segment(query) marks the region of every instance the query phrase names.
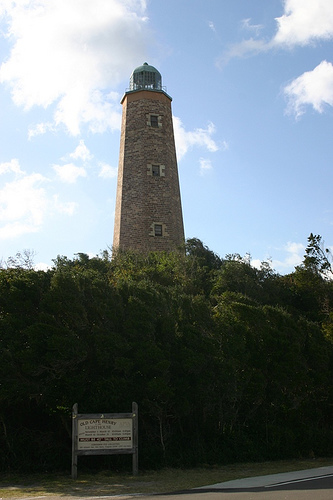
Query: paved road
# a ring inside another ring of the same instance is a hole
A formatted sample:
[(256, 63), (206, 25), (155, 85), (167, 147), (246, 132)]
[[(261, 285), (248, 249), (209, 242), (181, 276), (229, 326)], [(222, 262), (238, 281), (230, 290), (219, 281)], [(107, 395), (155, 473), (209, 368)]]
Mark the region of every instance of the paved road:
[(333, 500), (333, 467), (323, 467), (321, 468), (283, 474), (279, 474), (226, 482), (194, 490), (190, 490), (168, 495), (138, 496), (139, 500), (247, 500)]

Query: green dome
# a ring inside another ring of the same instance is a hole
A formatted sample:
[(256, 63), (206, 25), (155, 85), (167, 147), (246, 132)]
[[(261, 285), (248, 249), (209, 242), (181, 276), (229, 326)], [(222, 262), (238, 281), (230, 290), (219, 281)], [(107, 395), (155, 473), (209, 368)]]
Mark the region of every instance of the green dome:
[(137, 67), (132, 73), (130, 80), (130, 91), (138, 90), (142, 89), (153, 90), (162, 90), (162, 78), (160, 72), (154, 67), (149, 65), (145, 62), (142, 66)]

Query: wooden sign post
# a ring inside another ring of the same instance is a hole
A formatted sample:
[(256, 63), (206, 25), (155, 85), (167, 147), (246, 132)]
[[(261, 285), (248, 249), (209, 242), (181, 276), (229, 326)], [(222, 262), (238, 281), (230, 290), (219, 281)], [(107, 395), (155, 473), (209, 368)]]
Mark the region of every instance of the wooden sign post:
[(78, 455), (132, 454), (132, 463), (133, 475), (138, 474), (138, 405), (133, 401), (131, 413), (81, 414), (78, 413), (78, 405), (74, 403), (72, 411), (72, 478), (77, 479), (77, 473)]

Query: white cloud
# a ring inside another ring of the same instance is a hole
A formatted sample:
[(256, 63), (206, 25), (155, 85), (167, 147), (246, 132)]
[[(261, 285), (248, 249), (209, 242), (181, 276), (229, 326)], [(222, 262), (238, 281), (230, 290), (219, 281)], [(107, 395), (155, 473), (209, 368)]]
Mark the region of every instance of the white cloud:
[(286, 45), (291, 46), (308, 44), (316, 40), (325, 39), (329, 39), (333, 37), (333, 2), (330, 0), (285, 0), (284, 5), (284, 14), (280, 17), (276, 19), (278, 27), (277, 32), (272, 42), (277, 45)]
[(262, 261), (259, 259), (252, 259), (251, 262), (251, 266), (257, 269), (260, 269), (262, 265)]
[(332, 63), (323, 60), (313, 71), (306, 72), (294, 80), (284, 88), (284, 92), (289, 102), (288, 111), (294, 113), (297, 117), (304, 113), (306, 105), (310, 105), (318, 112), (323, 112), (325, 105), (333, 106), (333, 67)]
[(8, 183), (4, 187), (0, 192), (0, 219), (1, 221), (13, 219), (14, 220), (27, 214), (34, 224), (39, 225), (42, 219), (42, 210), (46, 202), (45, 190), (39, 186), (47, 180), (41, 174), (33, 173), (35, 174), (27, 175), (21, 179)]
[(263, 28), (263, 25), (257, 24), (251, 24), (251, 19), (249, 18), (245, 19), (244, 18), (241, 22), (242, 29), (254, 32), (257, 36)]
[(69, 183), (75, 183), (78, 178), (81, 177), (86, 177), (87, 175), (85, 168), (81, 167), (78, 167), (72, 163), (67, 163), (69, 164), (61, 165), (53, 165), (53, 168), (59, 177), (62, 182)]
[(59, 196), (54, 194), (53, 199), (53, 205), (56, 211), (56, 212), (64, 214), (71, 216), (75, 213), (78, 207), (78, 204), (74, 202), (63, 202), (59, 201)]
[(93, 157), (86, 145), (85, 146), (84, 140), (80, 140), (79, 144), (73, 153), (72, 152), (69, 156), (74, 159), (80, 159), (84, 161), (88, 161), (92, 159)]
[(49, 215), (58, 213), (70, 216), (74, 214), (77, 208), (77, 204), (73, 202), (60, 202), (58, 195), (50, 196), (47, 187), (50, 186), (50, 180), (38, 173), (26, 174), (21, 168), (18, 160), (14, 159), (9, 162), (0, 164), (0, 173), (10, 173), (15, 179), (6, 183), (0, 190), (0, 240), (11, 239), (27, 234), (40, 231)]
[[(7, 1), (2, 0), (0, 8), (8, 27), (5, 35), (13, 45), (9, 57), (0, 66), (0, 81), (10, 87), (14, 102), (28, 110), (35, 105), (46, 108), (55, 102), (56, 108), (54, 119), (57, 125), (64, 125), (71, 134), (79, 134), (81, 124), (87, 124), (94, 133), (119, 127), (119, 112), (114, 92), (109, 93), (124, 79), (129, 77), (129, 73), (138, 63), (146, 58), (146, 51), (150, 41), (150, 34), (147, 26), (146, 0), (37, 0)], [(30, 137), (47, 130), (48, 124), (41, 124), (30, 131)]]
[(0, 229), (0, 238), (3, 239), (15, 237), (23, 234), (37, 231), (43, 223), (44, 214), (48, 203), (45, 189), (41, 186), (48, 180), (40, 174), (34, 173), (8, 183), (0, 190), (0, 222), (5, 223)]
[[(296, 269), (294, 268), (302, 263), (304, 257), (305, 247), (302, 243), (289, 242), (281, 248), (275, 248), (273, 253), (278, 252), (282, 258), (281, 260), (275, 259), (270, 257), (264, 259), (270, 266), (273, 269), (282, 274), (291, 273)], [(251, 265), (259, 270), (262, 266), (263, 261), (259, 259), (251, 259)]]
[(302, 263), (305, 249), (305, 247), (303, 244), (294, 242), (289, 242), (283, 247), (283, 251), (287, 254), (283, 261), (279, 260), (275, 260), (273, 259), (272, 263), (272, 267), (277, 270), (281, 272), (293, 272), (294, 268)]
[[(276, 34), (268, 41), (261, 39), (251, 39), (243, 41), (230, 47), (216, 63), (222, 65), (234, 57), (242, 57), (256, 54), (279, 48), (291, 48), (297, 46), (304, 46), (322, 40), (329, 40), (333, 38), (333, 2), (329, 0), (284, 0), (284, 14), (280, 17), (276, 18), (277, 28)], [(318, 112), (322, 112), (325, 105), (333, 106), (333, 65), (329, 62), (323, 61), (311, 71), (306, 72), (294, 80), (284, 88), (284, 92), (289, 102), (287, 112), (294, 113), (297, 117), (304, 113), (306, 105), (310, 105)], [(243, 27), (251, 27), (250, 20), (246, 19), (243, 23)]]
[(13, 173), (18, 174), (23, 174), (25, 173), (21, 170), (18, 159), (13, 159), (9, 162), (0, 163), (0, 175), (13, 172)]
[[(277, 27), (275, 35), (269, 40), (251, 38), (231, 46), (221, 57), (217, 62), (218, 66), (225, 64), (232, 58), (237, 57), (251, 56), (263, 52), (278, 48), (290, 48), (296, 46), (302, 46), (322, 40), (328, 40), (333, 38), (333, 2), (330, 0), (284, 0), (284, 14), (280, 17), (276, 18), (276, 23)], [(257, 35), (262, 26), (260, 25), (251, 25), (249, 19), (244, 19), (242, 23), (243, 28), (251, 29), (255, 29)]]
[(211, 171), (213, 167), (212, 166), (211, 160), (203, 158), (200, 158), (199, 162), (200, 164), (200, 175), (205, 175), (210, 169)]
[(121, 113), (118, 109), (118, 105), (119, 99), (115, 102), (114, 94), (109, 94), (105, 95), (100, 91), (96, 90), (89, 92), (87, 88), (83, 87), (69, 90), (66, 94), (59, 102), (54, 116), (56, 125), (65, 124), (69, 132), (74, 136), (80, 134), (80, 127), (84, 124), (89, 124), (90, 131), (94, 133), (104, 133), (108, 128), (112, 130), (116, 130), (120, 129), (121, 119)]
[(304, 244), (300, 243), (293, 242), (289, 242), (284, 246), (284, 250), (293, 255), (299, 255), (300, 253), (304, 254), (303, 253), (305, 250)]
[(206, 129), (198, 128), (193, 131), (186, 131), (181, 121), (178, 117), (173, 117), (173, 121), (175, 137), (175, 141), (177, 153), (178, 160), (180, 160), (186, 153), (190, 148), (196, 147), (202, 147), (206, 148), (209, 152), (215, 152), (220, 149), (216, 142), (211, 137), (215, 132), (215, 127), (213, 123), (209, 123)]
[(271, 45), (267, 43), (264, 40), (251, 38), (241, 42), (237, 44), (232, 45), (229, 49), (218, 58), (216, 64), (219, 68), (226, 64), (232, 59), (236, 57), (241, 58), (247, 56), (252, 56), (260, 53), (266, 51), (270, 50)]
[(41, 262), (39, 263), (37, 263), (34, 267), (35, 270), (38, 271), (45, 271), (45, 272), (49, 270), (52, 266), (49, 265), (45, 263)]
[(49, 122), (44, 122), (46, 123), (40, 123), (34, 126), (31, 126), (28, 131), (28, 138), (29, 140), (36, 136), (44, 134), (49, 131), (54, 132), (55, 130), (55, 126), (53, 123)]
[(100, 171), (98, 175), (99, 177), (107, 179), (108, 178), (115, 178), (117, 175), (117, 168), (112, 166), (105, 163), (100, 163)]
[(89, 123), (90, 130), (94, 133), (102, 133), (109, 128), (112, 130), (120, 130), (121, 126), (121, 111), (119, 108), (119, 104), (121, 96), (115, 92), (110, 92), (105, 94), (98, 90), (94, 90), (91, 95), (91, 98), (87, 105), (82, 110), (82, 123)]
[(14, 222), (3, 225), (5, 226), (0, 226), (0, 240), (7, 240), (16, 238), (26, 234), (37, 232), (39, 228), (35, 225), (33, 223), (27, 224), (22, 223), (14, 221)]

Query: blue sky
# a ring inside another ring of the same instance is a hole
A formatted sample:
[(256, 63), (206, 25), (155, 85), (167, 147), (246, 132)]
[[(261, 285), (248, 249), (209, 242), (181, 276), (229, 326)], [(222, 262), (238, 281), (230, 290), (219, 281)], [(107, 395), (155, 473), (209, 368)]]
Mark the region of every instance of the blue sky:
[(274, 269), (283, 274), (290, 272), (301, 262), (309, 233), (321, 234), (327, 247), (333, 248), (332, 162), (333, 158), (333, 2), (328, 0), (167, 0), (0, 0), (0, 261), (26, 249), (35, 252), (35, 264), (44, 269), (60, 254), (72, 258), (79, 252), (95, 255), (112, 246), (121, 114), (120, 100), (129, 83), (131, 72), (145, 61), (159, 69), (172, 102), (186, 238), (196, 237), (222, 257), (230, 253), (250, 254), (253, 264), (270, 259)]

